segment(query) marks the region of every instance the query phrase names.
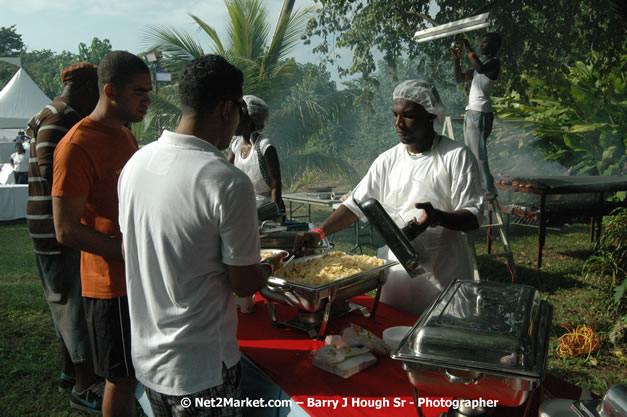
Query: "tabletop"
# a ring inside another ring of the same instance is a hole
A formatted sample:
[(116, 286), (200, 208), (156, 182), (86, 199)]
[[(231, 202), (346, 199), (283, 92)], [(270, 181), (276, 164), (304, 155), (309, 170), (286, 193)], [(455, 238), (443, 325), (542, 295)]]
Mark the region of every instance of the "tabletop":
[[(323, 346), (324, 342), (310, 339), (305, 332), (290, 328), (276, 328), (272, 326), (265, 299), (258, 297), (253, 314), (239, 314), (238, 338), (241, 351), (260, 368), (298, 404), (311, 416), (408, 416), (417, 415), (413, 397), (413, 390), (401, 361), (392, 359), (388, 356), (378, 356), (376, 364), (346, 379), (323, 371), (312, 365), (311, 352)], [(416, 316), (396, 309), (384, 303), (380, 303), (374, 319), (365, 317), (357, 310), (329, 322), (326, 334), (341, 334), (343, 329), (353, 323), (381, 337), (384, 329), (395, 326), (412, 326), (417, 320)], [(547, 375), (542, 385), (530, 396), (530, 400), (518, 408), (496, 407), (490, 417), (536, 417), (539, 403), (545, 398), (578, 398), (580, 391), (577, 387), (551, 375)], [(285, 305), (274, 303), (281, 322), (296, 315), (297, 311)], [(422, 408), (425, 417), (437, 416), (447, 408), (434, 406)], [(374, 301), (370, 296), (355, 297), (351, 301), (371, 309)], [(423, 393), (420, 398), (438, 400), (449, 399), (444, 392), (435, 395)]]

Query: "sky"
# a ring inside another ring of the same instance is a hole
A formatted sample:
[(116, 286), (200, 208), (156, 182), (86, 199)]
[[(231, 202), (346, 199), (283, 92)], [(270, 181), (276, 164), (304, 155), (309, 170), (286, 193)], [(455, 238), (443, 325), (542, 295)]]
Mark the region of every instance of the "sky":
[[(78, 44), (82, 42), (89, 45), (94, 37), (104, 40), (109, 39), (113, 48), (138, 53), (146, 50), (145, 35), (146, 29), (151, 25), (166, 25), (185, 31), (201, 42), (206, 51), (210, 51), (208, 37), (198, 33), (187, 12), (195, 14), (214, 28), (223, 40), (226, 35), (227, 10), (223, 0), (53, 0), (0, 0), (0, 27), (16, 26), (16, 32), (22, 35), (22, 39), (28, 50), (36, 50), (49, 49), (56, 52), (67, 51), (78, 54)], [(311, 53), (311, 45), (300, 44), (291, 52), (298, 62), (319, 62), (322, 58)], [(281, 10), (283, 0), (262, 0), (264, 6), (268, 9), (272, 30)], [(295, 9), (301, 9), (314, 6), (313, 0), (296, 0)]]

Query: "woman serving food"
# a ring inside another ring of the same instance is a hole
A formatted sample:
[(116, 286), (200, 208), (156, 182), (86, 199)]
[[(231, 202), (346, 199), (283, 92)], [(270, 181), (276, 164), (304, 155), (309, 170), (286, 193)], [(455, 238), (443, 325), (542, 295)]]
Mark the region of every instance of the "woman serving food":
[(246, 105), (238, 126), (235, 139), (231, 145), (228, 160), (238, 168), (245, 172), (252, 182), (258, 199), (273, 201), (278, 207), (284, 211), (284, 206), (281, 196), (282, 189), (280, 167), (277, 151), (268, 138), (262, 136), (261, 133), (269, 114), (268, 106), (264, 100), (253, 95), (244, 95), (243, 99)]

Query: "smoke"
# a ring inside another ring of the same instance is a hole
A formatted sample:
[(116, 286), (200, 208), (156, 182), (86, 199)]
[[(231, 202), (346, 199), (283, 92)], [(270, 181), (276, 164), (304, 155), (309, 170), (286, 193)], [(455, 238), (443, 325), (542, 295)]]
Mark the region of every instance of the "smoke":
[[(499, 176), (504, 177), (514, 177), (527, 178), (532, 182), (540, 177), (555, 176), (568, 176), (572, 174), (569, 169), (558, 162), (546, 159), (545, 152), (532, 144), (534, 140), (534, 127), (528, 123), (496, 119), (493, 131), (488, 144), (488, 153), (490, 157), (490, 168), (497, 181)], [(574, 204), (579, 205), (598, 201), (598, 197), (592, 193), (586, 194), (563, 194), (547, 195), (546, 204), (554, 210), (568, 207)], [(540, 206), (540, 195), (525, 193), (499, 193), (501, 202), (520, 205), (530, 209), (538, 210)]]
[(490, 157), (490, 169), (494, 176), (536, 177), (545, 176), (558, 176), (569, 175), (569, 169), (558, 162), (546, 159), (545, 152), (532, 144), (534, 140), (533, 126), (525, 122), (507, 121), (496, 118), (491, 136), (488, 140), (488, 153)]

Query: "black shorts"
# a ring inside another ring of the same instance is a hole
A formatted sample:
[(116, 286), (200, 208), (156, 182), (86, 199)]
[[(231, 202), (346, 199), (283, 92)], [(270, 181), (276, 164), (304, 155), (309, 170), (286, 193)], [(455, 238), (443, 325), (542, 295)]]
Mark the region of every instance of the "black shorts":
[(130, 317), (127, 296), (110, 299), (99, 299), (83, 297), (83, 301), (91, 345), (94, 364), (94, 370), (97, 375), (108, 379), (127, 376), (134, 376), (135, 372), (132, 362), (131, 354)]

